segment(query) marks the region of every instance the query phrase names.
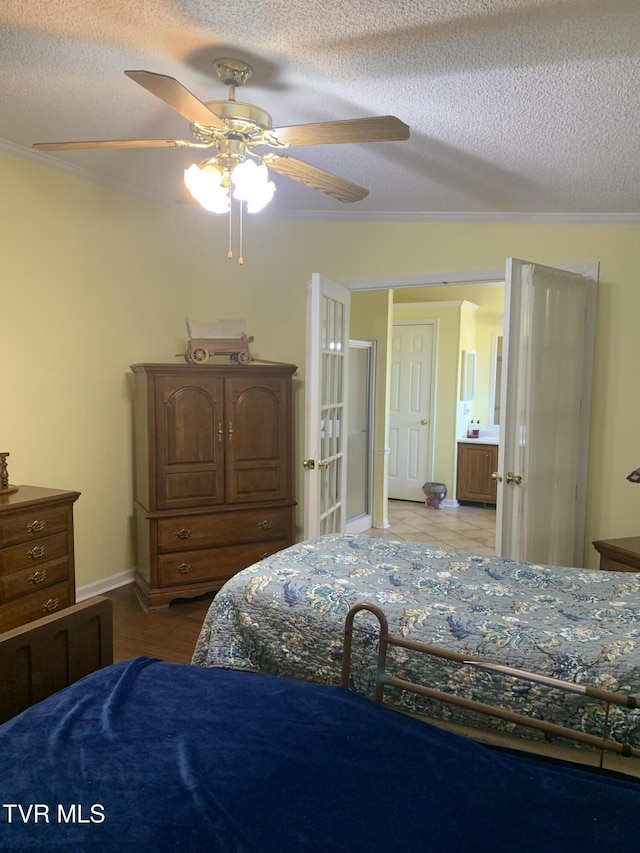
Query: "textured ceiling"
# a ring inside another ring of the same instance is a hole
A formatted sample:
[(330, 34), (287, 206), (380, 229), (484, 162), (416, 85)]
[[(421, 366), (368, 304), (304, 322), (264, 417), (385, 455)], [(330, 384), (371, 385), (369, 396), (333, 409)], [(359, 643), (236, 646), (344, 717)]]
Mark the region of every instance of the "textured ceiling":
[(126, 69), (143, 69), (173, 76), (202, 100), (224, 99), (228, 94), (213, 72), (213, 60), (223, 55), (245, 59), (254, 66), (254, 76), (236, 97), (269, 111), (276, 126), (393, 114), (411, 126), (410, 141), (304, 147), (290, 153), (371, 190), (364, 200), (348, 205), (277, 175), (277, 193), (265, 213), (372, 218), (384, 214), (405, 218), (460, 214), (640, 214), (640, 2), (636, 0), (310, 0), (238, 0), (227, 4), (206, 0), (28, 0), (3, 0), (0, 9), (0, 148), (130, 192), (172, 202), (179, 196), (183, 167), (202, 158), (199, 151), (161, 149), (31, 153), (33, 142), (137, 138), (189, 138), (188, 122), (123, 74)]

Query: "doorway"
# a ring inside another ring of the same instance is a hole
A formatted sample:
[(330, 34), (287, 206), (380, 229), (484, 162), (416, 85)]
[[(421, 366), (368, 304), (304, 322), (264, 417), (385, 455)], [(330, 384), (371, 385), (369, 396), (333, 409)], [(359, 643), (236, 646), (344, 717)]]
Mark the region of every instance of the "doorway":
[[(463, 273), (437, 274), (415, 277), (405, 277), (398, 279), (374, 279), (342, 282), (351, 293), (353, 299), (363, 291), (380, 291), (385, 290), (390, 293), (398, 288), (418, 288), (440, 286), (455, 284), (461, 285), (486, 284), (504, 280), (505, 269), (471, 271)], [(564, 266), (585, 280), (587, 290), (597, 282), (598, 264)], [(441, 454), (436, 440), (436, 462), (441, 455), (449, 465), (450, 483), (455, 482), (455, 435), (453, 431), (448, 437), (449, 447)], [(378, 476), (374, 491), (376, 510), (381, 505), (386, 509), (388, 505), (388, 492), (387, 475), (388, 471), (384, 471), (384, 478)], [(377, 515), (379, 520), (375, 527), (381, 528), (389, 527), (387, 512)], [(593, 318), (593, 308), (587, 307), (586, 328), (591, 327)], [(459, 380), (459, 365), (455, 376), (449, 378), (448, 386), (456, 387)], [(390, 454), (391, 447), (376, 447), (376, 454)], [(507, 483), (523, 481), (510, 475), (512, 480), (507, 479)], [(443, 480), (439, 476), (436, 464), (434, 480)], [(532, 270), (540, 265), (529, 265)], [(589, 353), (585, 350), (587, 363)]]
[(389, 458), (388, 493), (390, 499), (395, 499), (421, 502), (424, 498), (422, 485), (432, 478), (433, 456), (432, 429), (432, 417), (435, 370), (437, 359), (437, 346), (436, 323), (429, 321), (393, 320), (390, 369), (389, 420)]

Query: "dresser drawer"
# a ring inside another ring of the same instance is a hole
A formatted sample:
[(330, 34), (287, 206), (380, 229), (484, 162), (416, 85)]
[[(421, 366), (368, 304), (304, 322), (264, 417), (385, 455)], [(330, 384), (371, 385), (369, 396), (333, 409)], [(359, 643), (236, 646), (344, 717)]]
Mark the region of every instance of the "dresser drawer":
[(56, 533), (67, 530), (68, 526), (68, 510), (64, 507), (52, 507), (20, 512), (7, 518), (0, 518), (0, 546), (4, 546), (36, 539)]
[(288, 507), (205, 514), (158, 520), (158, 550), (163, 551), (174, 551), (178, 548), (198, 548), (236, 543), (246, 543), (281, 539), (291, 537), (292, 509)]
[(0, 600), (5, 602), (23, 595), (27, 595), (38, 589), (43, 589), (62, 581), (69, 580), (69, 559), (65, 557), (59, 560), (51, 561), (38, 566), (31, 566), (20, 571), (0, 576)]
[(164, 587), (211, 580), (226, 580), (241, 570), (267, 556), (285, 548), (290, 544), (288, 539), (215, 548), (209, 550), (191, 551), (159, 556), (159, 583)]
[(69, 593), (69, 582), (63, 582), (37, 591), (5, 604), (0, 605), (0, 632), (6, 631), (64, 608), (71, 604)]
[(68, 536), (65, 532), (27, 542), (7, 548), (0, 552), (0, 573), (5, 574), (29, 568), (34, 569), (43, 568), (46, 563), (68, 556)]

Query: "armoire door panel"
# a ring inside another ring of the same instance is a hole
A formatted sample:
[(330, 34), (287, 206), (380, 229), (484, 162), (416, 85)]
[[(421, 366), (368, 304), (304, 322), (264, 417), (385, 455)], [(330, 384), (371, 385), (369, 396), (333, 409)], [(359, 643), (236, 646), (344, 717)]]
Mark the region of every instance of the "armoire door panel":
[(287, 427), (288, 402), (287, 397), (288, 382), (278, 379), (251, 379), (238, 376), (227, 379), (225, 383), (225, 406), (230, 419), (226, 448), (226, 499), (229, 504), (254, 500), (278, 500), (288, 497), (288, 454), (284, 452), (289, 442)]
[(169, 502), (173, 502), (188, 500), (190, 506), (193, 499), (206, 498), (207, 503), (224, 502), (224, 495), (219, 491), (217, 471), (204, 472), (200, 470), (192, 472), (168, 472), (165, 476), (165, 499)]
[(158, 378), (157, 393), (161, 404), (157, 406), (158, 466), (158, 508), (167, 509), (186, 506), (224, 503), (223, 379), (215, 377), (190, 377), (187, 384), (182, 377), (167, 376)]
[(248, 500), (260, 499), (266, 497), (271, 498), (281, 492), (280, 466), (259, 468), (257, 467), (247, 468), (236, 467), (234, 471), (233, 494), (239, 499), (244, 496)]

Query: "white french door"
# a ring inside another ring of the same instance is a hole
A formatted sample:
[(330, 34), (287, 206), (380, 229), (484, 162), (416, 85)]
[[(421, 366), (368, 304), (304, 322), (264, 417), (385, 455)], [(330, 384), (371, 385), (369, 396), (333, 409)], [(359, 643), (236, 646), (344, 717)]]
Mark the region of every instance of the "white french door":
[(308, 538), (332, 532), (344, 532), (346, 523), (346, 453), (348, 433), (346, 413), (349, 337), (349, 316), (350, 294), (347, 289), (315, 272), (309, 282), (307, 311), (307, 347), (305, 389), (305, 434), (304, 537)]
[(582, 566), (583, 556), (595, 313), (596, 277), (508, 258), (505, 281), (505, 316), (500, 407), (505, 414), (500, 433), (499, 453), (496, 542), (499, 555), (514, 559), (565, 566)]

